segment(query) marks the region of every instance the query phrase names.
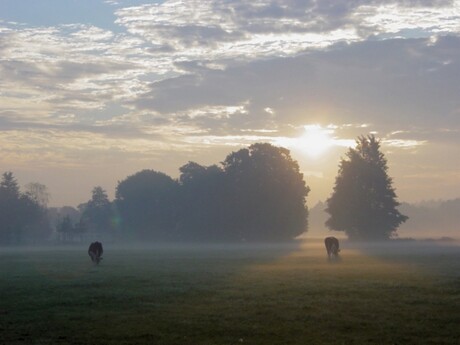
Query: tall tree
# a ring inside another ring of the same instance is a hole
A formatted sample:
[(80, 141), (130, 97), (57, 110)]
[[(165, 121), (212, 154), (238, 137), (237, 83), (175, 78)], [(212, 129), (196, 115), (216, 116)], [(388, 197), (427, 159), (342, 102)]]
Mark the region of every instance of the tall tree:
[(23, 201), (23, 207), (27, 207), (22, 211), (35, 219), (26, 228), (27, 232), (26, 236), (35, 243), (45, 240), (52, 234), (52, 228), (47, 208), (50, 197), (50, 193), (45, 185), (37, 182), (27, 183), (25, 187), (26, 191), (21, 198)]
[(226, 207), (225, 202), (225, 176), (223, 171), (220, 167), (213, 165), (208, 167), (202, 166), (194, 162), (190, 162), (180, 168), (181, 175), (179, 179), (180, 184), (179, 211), (178, 218), (179, 216), (178, 228), (181, 238), (189, 240), (203, 240), (210, 241), (221, 240), (225, 238), (223, 222), (224, 222), (223, 216)]
[(36, 242), (47, 239), (51, 232), (45, 208), (27, 193), (21, 194), (17, 181), (11, 172), (5, 172), (2, 176), (0, 183), (0, 244), (19, 244), (32, 241)]
[(17, 240), (18, 234), (21, 230), (20, 203), (20, 192), (18, 184), (12, 172), (6, 172), (2, 174), (2, 179), (0, 183), (0, 244), (10, 244)]
[(4, 198), (13, 199), (18, 199), (20, 196), (20, 191), (19, 186), (12, 172), (5, 172), (2, 176), (2, 180), (0, 183), (0, 192)]
[(83, 211), (82, 214), (81, 222), (86, 225), (90, 232), (101, 234), (112, 234), (113, 231), (112, 222), (114, 215), (112, 204), (109, 199), (106, 191), (101, 186), (95, 186), (92, 191), (92, 199), (82, 206)]
[(356, 148), (350, 148), (346, 155), (347, 159), (341, 160), (332, 195), (327, 201), (326, 211), (330, 216), (325, 225), (332, 230), (345, 232), (351, 240), (385, 240), (391, 238), (395, 233), (399, 225), (409, 219), (397, 210), (399, 203), (396, 196), (395, 190), (392, 186), (392, 180), (388, 175), (387, 161), (384, 155), (380, 150), (380, 141), (372, 135), (366, 137), (362, 136), (356, 139)]
[(119, 183), (116, 190), (116, 200), (117, 208), (120, 214), (124, 235), (129, 238), (145, 240), (153, 239), (170, 240), (175, 236), (174, 232), (177, 222), (177, 202), (178, 182), (174, 180), (166, 174), (152, 170), (143, 170), (127, 178)]
[(228, 200), (227, 219), (228, 231), (235, 232), (233, 237), (250, 241), (263, 240), (267, 241), (292, 239), (307, 230), (307, 221), (308, 213), (305, 202), (310, 188), (306, 186), (297, 162), (292, 159), (289, 150), (264, 143), (252, 144), (248, 149), (242, 149), (229, 155), (223, 163), (228, 182)]

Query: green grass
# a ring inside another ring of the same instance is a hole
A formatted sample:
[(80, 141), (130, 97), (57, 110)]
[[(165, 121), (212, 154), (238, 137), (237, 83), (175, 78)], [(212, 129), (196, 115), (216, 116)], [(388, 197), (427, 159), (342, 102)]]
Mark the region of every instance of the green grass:
[(309, 241), (299, 247), (247, 246), (207, 246), (169, 246), (138, 249), (107, 246), (102, 265), (93, 266), (84, 248), (64, 248), (0, 250), (0, 344), (249, 344), (460, 344), (460, 252), (457, 247), (435, 248), (412, 245), (411, 250), (372, 248), (372, 253), (349, 247), (342, 250), (342, 261), (330, 263), (325, 259), (325, 251), (320, 243)]

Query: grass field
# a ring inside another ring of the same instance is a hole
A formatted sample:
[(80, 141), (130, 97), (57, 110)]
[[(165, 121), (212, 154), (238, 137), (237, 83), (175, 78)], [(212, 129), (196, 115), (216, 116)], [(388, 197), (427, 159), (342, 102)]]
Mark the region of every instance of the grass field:
[(364, 249), (343, 244), (341, 262), (328, 262), (322, 244), (311, 239), (299, 245), (182, 246), (176, 245), (128, 248), (105, 245), (104, 261), (98, 266), (92, 265), (85, 248), (65, 247), (42, 249), (0, 249), (0, 344), (239, 344), (460, 344), (460, 247), (424, 244), (369, 246)]

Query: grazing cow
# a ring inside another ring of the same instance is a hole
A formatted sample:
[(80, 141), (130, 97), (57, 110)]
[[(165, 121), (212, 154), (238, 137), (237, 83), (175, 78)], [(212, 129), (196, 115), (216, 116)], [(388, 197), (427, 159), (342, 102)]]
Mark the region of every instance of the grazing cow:
[(333, 258), (338, 259), (338, 254), (340, 251), (339, 246), (339, 242), (337, 238), (333, 237), (328, 237), (324, 240), (329, 260)]
[(98, 264), (102, 259), (103, 250), (102, 243), (96, 241), (96, 242), (91, 243), (88, 250), (88, 253), (91, 258), (92, 261), (96, 264)]

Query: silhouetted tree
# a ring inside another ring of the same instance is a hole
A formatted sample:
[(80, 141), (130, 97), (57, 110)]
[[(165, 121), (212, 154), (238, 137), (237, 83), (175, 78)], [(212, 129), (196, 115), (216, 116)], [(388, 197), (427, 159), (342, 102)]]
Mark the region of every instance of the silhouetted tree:
[(20, 193), (18, 183), (11, 172), (6, 172), (2, 174), (2, 179), (0, 183), (0, 244), (11, 244), (14, 240), (15, 234), (17, 238), (16, 232), (21, 231), (20, 202)]
[(97, 234), (113, 234), (113, 223), (114, 213), (112, 205), (105, 190), (102, 187), (98, 186), (93, 188), (92, 193), (92, 198), (87, 203), (80, 205), (82, 212), (82, 216), (80, 222), (86, 226), (88, 231)]
[(154, 239), (169, 240), (175, 237), (174, 231), (177, 223), (177, 202), (178, 182), (163, 173), (151, 170), (143, 170), (127, 178), (119, 183), (116, 190), (116, 204), (121, 218), (124, 235), (131, 238), (146, 239)]
[(2, 180), (0, 183), (0, 193), (1, 191), (3, 197), (7, 199), (18, 199), (20, 196), (20, 192), (18, 184), (15, 178), (14, 177), (12, 172), (5, 172), (2, 176)]
[(48, 210), (48, 216), (52, 225), (56, 227), (62, 221), (64, 217), (69, 216), (72, 223), (73, 224), (77, 223), (80, 220), (81, 216), (81, 212), (77, 209), (71, 206), (65, 206), (61, 207), (50, 207), (46, 210)]
[(41, 242), (47, 240), (52, 233), (52, 229), (47, 209), (50, 195), (46, 186), (37, 182), (32, 182), (25, 186), (26, 189), (24, 202), (28, 209), (23, 211), (26, 215), (34, 217), (34, 221), (29, 224), (26, 229), (26, 237), (31, 241), (35, 243)]
[(178, 232), (182, 238), (190, 240), (203, 240), (211, 241), (224, 239), (226, 236), (224, 232), (224, 216), (227, 205), (225, 204), (226, 196), (226, 184), (224, 172), (220, 167), (213, 165), (208, 167), (202, 166), (194, 162), (190, 162), (180, 168), (181, 175), (179, 179), (180, 187)]
[(56, 225), (56, 230), (60, 236), (60, 240), (64, 242), (71, 241), (73, 238), (74, 226), (71, 219), (69, 215), (65, 215), (62, 220), (58, 222), (57, 227)]
[(348, 159), (342, 159), (332, 195), (327, 201), (326, 211), (330, 216), (325, 225), (332, 230), (345, 232), (350, 239), (357, 240), (383, 240), (388, 239), (393, 235), (400, 224), (408, 219), (396, 209), (400, 205), (396, 198), (395, 190), (392, 186), (392, 180), (387, 173), (387, 161), (380, 149), (380, 142), (373, 135), (366, 137), (358, 137), (356, 149), (350, 148), (346, 155)]
[(70, 215), (66, 215), (56, 224), (56, 230), (59, 236), (59, 240), (64, 243), (81, 242), (83, 241), (84, 234), (88, 232), (88, 228), (82, 219), (77, 222), (73, 221)]
[(226, 177), (228, 181), (227, 212), (226, 218), (227, 230), (233, 232), (233, 238), (250, 241), (261, 240), (265, 241), (292, 239), (307, 230), (307, 219), (308, 213), (305, 202), (310, 188), (306, 186), (302, 175), (299, 170), (298, 163), (291, 158), (289, 150), (264, 143), (252, 144), (248, 149), (242, 149), (227, 156), (223, 164)]
[(249, 148), (230, 153), (220, 167), (216, 165), (204, 166), (194, 162), (189, 162), (180, 168), (181, 174), (178, 181), (162, 173), (151, 170), (143, 170), (118, 183), (116, 194), (116, 203), (122, 223), (123, 232), (126, 237), (135, 239), (220, 241), (224, 240), (237, 241), (268, 241), (292, 239), (306, 230), (308, 213), (305, 202), (309, 189), (305, 184), (297, 162), (292, 159), (288, 150), (267, 144), (253, 144)]
[(46, 208), (41, 205), (27, 193), (22, 194), (16, 180), (11, 172), (5, 172), (0, 183), (0, 244), (18, 244), (30, 241), (36, 242), (47, 239), (46, 237), (50, 234), (51, 230), (47, 219)]

